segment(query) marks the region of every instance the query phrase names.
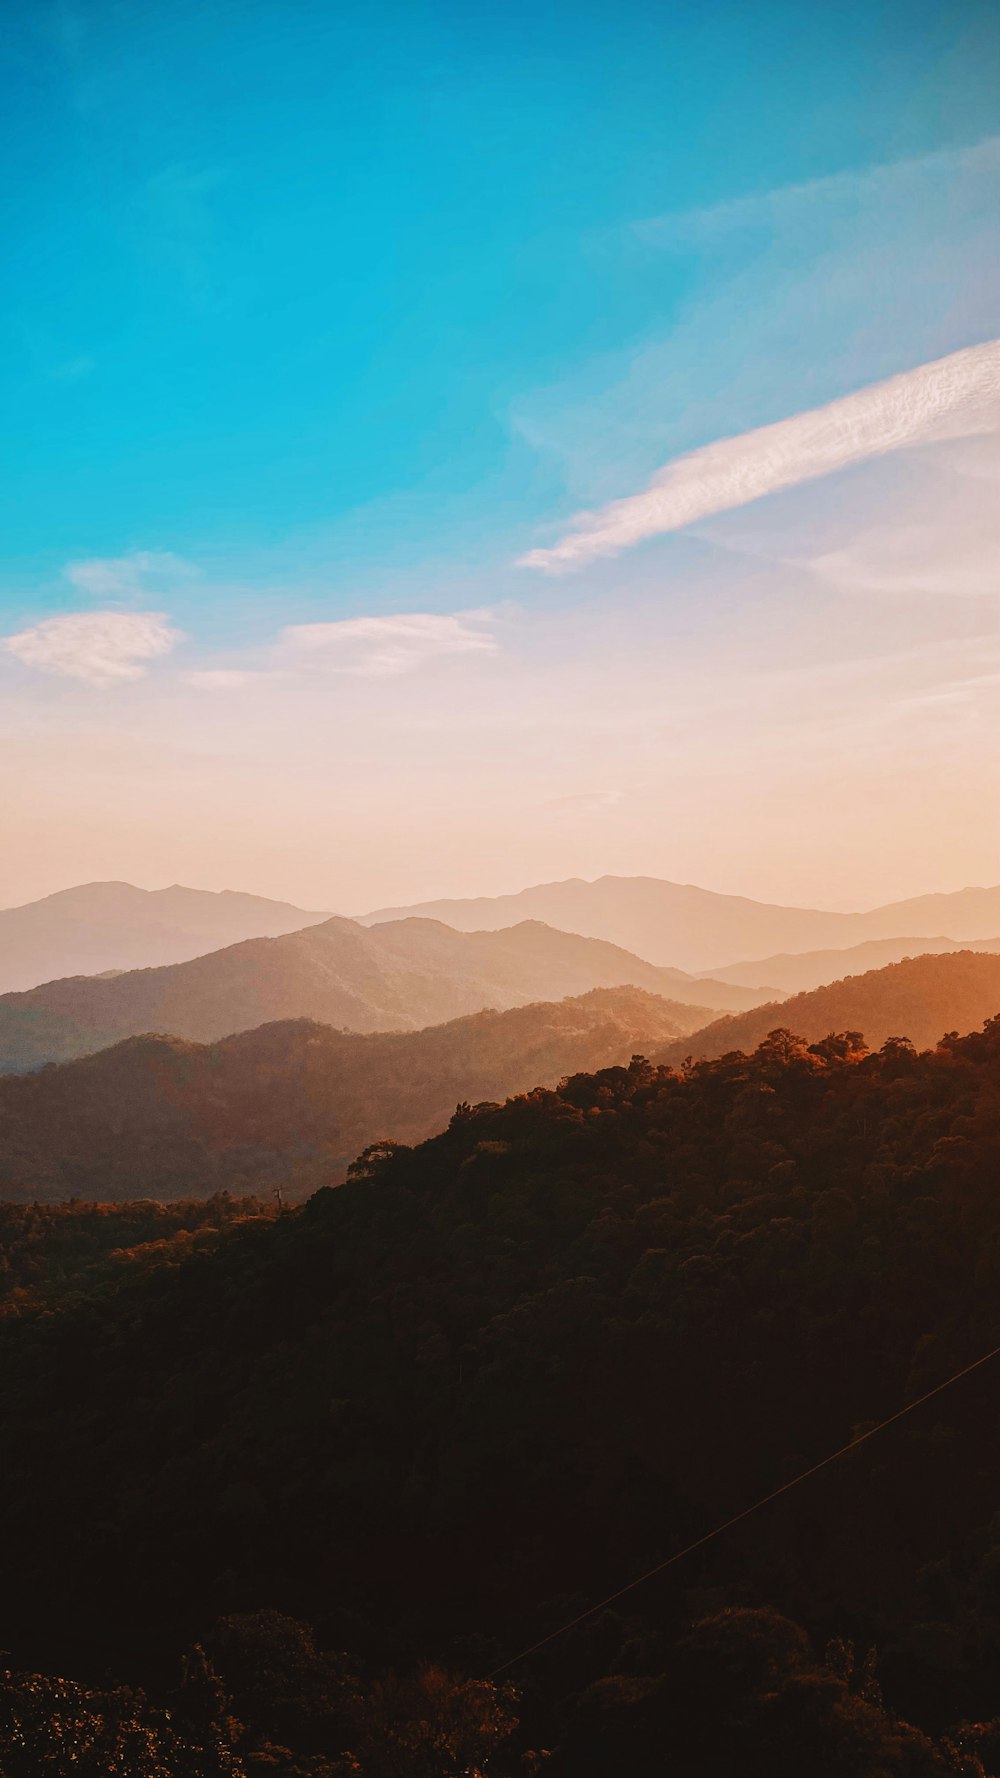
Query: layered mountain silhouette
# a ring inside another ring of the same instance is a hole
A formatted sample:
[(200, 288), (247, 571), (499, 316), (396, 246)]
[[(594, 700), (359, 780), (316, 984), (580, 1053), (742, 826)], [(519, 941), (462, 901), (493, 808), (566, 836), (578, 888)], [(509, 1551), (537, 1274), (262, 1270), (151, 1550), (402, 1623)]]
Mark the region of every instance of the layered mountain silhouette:
[(849, 975), (860, 974), (913, 956), (954, 952), (960, 950), (1000, 952), (1000, 937), (976, 940), (957, 940), (942, 936), (928, 937), (873, 939), (851, 947), (800, 953), (789, 953), (723, 966), (718, 973), (718, 979), (735, 984), (754, 986), (772, 985), (788, 994), (803, 992)]
[(677, 1016), (691, 1031), (705, 1023), (708, 1010), (759, 1003), (760, 991), (693, 980), (681, 972), (659, 968), (610, 945), (553, 930), (533, 921), (501, 932), (461, 933), (435, 921), (414, 919), (369, 928), (337, 916), (305, 930), (275, 938), (252, 940), (176, 965), (103, 977), (73, 977), (0, 998), (0, 1071), (16, 1071), (93, 1052), (130, 1035), (158, 1031), (204, 1043), (272, 1020), (304, 1017), (359, 1032), (417, 1029), (490, 1007), (503, 1009), (536, 1000), (552, 1001), (600, 987), (637, 986), (686, 1004)]
[(779, 1004), (764, 1005), (742, 1014), (722, 1017), (682, 1041), (672, 1043), (657, 1054), (656, 1060), (678, 1062), (689, 1054), (697, 1058), (718, 1057), (736, 1050), (751, 1051), (775, 1026), (789, 1029), (813, 1043), (833, 1032), (861, 1032), (869, 1048), (876, 1049), (892, 1037), (906, 1037), (919, 1047), (929, 1047), (945, 1033), (971, 1031), (1000, 1011), (1000, 955), (964, 949), (951, 954), (918, 956), (793, 996)]
[(235, 891), (207, 892), (177, 885), (151, 892), (124, 882), (96, 882), (71, 888), (19, 907), (0, 910), (0, 992), (23, 989), (64, 976), (168, 965), (250, 938), (284, 934), (326, 920), (330, 915)]
[(847, 913), (765, 903), (654, 878), (605, 876), (592, 882), (576, 879), (536, 886), (511, 895), (467, 900), (439, 900), (405, 908), (388, 908), (363, 916), (367, 925), (414, 915), (439, 919), (461, 930), (500, 928), (527, 918), (540, 919), (557, 927), (619, 944), (657, 963), (714, 973), (722, 966), (770, 954), (852, 946), (871, 939), (946, 934), (957, 940), (987, 938), (1000, 931), (1000, 887), (964, 889), (951, 894), (932, 894), (889, 904), (863, 913)]
[(109, 1201), (148, 1197), (167, 1200), (283, 1188), (295, 1197), (342, 1179), (350, 1161), (376, 1139), (416, 1142), (447, 1125), (459, 1101), (498, 1101), (539, 1085), (552, 1086), (569, 1073), (628, 1061), (633, 1053), (677, 1036), (690, 1012), (636, 988), (616, 988), (561, 1001), (475, 1015), (414, 1033), (355, 1035), (309, 1021), (278, 1022), (204, 1046), (160, 1036), (135, 1037), (80, 1061), (0, 1080), (0, 1197), (45, 1201), (76, 1197)]

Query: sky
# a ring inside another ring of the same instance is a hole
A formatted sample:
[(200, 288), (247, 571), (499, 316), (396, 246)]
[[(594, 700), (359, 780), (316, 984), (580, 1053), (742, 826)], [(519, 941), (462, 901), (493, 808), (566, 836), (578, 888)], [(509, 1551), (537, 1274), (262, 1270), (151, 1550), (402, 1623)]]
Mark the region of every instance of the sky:
[(569, 875), (650, 874), (768, 899), (847, 907), (1000, 878), (1000, 220), (1000, 15), (991, 4), (609, 4), (346, 4), (261, 0), (11, 0), (1, 52), (5, 133), (0, 280), (0, 502), (0, 905), (98, 878), (242, 888), (344, 913), (442, 895), (494, 894)]

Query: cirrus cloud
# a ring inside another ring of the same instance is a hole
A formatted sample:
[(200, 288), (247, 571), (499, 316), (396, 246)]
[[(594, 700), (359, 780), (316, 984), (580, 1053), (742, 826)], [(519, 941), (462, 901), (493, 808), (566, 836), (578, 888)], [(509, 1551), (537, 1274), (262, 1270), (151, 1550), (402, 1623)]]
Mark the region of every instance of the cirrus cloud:
[(0, 646), (21, 663), (45, 674), (78, 679), (103, 688), (145, 676), (147, 661), (167, 655), (182, 635), (171, 627), (164, 613), (103, 610), (55, 616), (0, 640)]
[(661, 469), (643, 491), (576, 518), (566, 536), (551, 547), (532, 550), (519, 559), (519, 565), (555, 573), (579, 567), (596, 558), (614, 555), (636, 544), (868, 459), (909, 447), (984, 433), (1000, 425), (1000, 339), (958, 351), (784, 420), (721, 440), (678, 458)]

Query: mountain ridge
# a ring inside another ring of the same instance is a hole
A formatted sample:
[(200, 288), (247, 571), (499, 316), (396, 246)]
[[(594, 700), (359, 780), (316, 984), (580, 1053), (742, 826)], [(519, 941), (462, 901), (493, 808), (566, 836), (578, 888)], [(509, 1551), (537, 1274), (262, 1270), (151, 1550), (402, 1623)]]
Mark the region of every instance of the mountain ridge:
[[(360, 1032), (418, 1029), (493, 1006), (501, 1009), (536, 1000), (554, 1001), (598, 987), (637, 986), (678, 1002), (678, 972), (661, 969), (606, 943), (559, 932), (533, 921), (501, 932), (461, 934), (438, 922), (417, 919), (370, 928), (336, 915), (321, 924), (274, 938), (254, 939), (174, 965), (103, 977), (71, 977), (0, 998), (0, 1071), (14, 1072), (100, 1050), (126, 1036), (157, 1030), (204, 1043), (278, 1019), (305, 1017)], [(757, 1004), (759, 992), (682, 977), (691, 1030), (704, 1023), (710, 1005)]]
[(962, 950), (1000, 952), (1000, 936), (977, 940), (957, 940), (939, 934), (930, 937), (913, 935), (863, 941), (854, 946), (802, 953), (781, 953), (765, 958), (721, 966), (715, 979), (749, 987), (771, 985), (790, 995), (831, 983), (836, 980), (918, 955), (937, 955)]
[(136, 1035), (96, 1054), (31, 1074), (0, 1077), (0, 1198), (23, 1202), (95, 1197), (111, 1203), (137, 1197), (167, 1201), (284, 1189), (296, 1197), (343, 1179), (349, 1162), (376, 1139), (417, 1142), (447, 1126), (459, 1101), (500, 1101), (584, 1069), (626, 1063), (635, 1049), (657, 1044), (679, 1032), (676, 1006), (640, 988), (599, 989), (554, 1004), (534, 1003), (501, 1012), (482, 1012), (416, 1032), (351, 1034), (308, 1020), (275, 1022), (204, 1046), (170, 1036)]
[(408, 916), (440, 918), (460, 930), (468, 930), (474, 919), (479, 927), (501, 927), (516, 918), (539, 917), (560, 928), (618, 943), (655, 962), (714, 975), (717, 970), (755, 956), (849, 946), (867, 939), (938, 935), (949, 930), (953, 940), (980, 939), (1000, 931), (1000, 886), (970, 888), (915, 897), (852, 913), (759, 901), (658, 878), (605, 876), (592, 880), (572, 878), (497, 897), (440, 899), (401, 907), (379, 909), (360, 917), (365, 925)]
[(124, 881), (111, 879), (73, 886), (28, 903), (0, 910), (0, 992), (24, 991), (45, 981), (66, 977), (173, 964), (248, 938), (277, 936), (321, 922), (330, 916), (238, 890), (206, 891), (175, 884), (159, 890), (144, 890)]
[(817, 1042), (833, 1032), (859, 1031), (870, 1049), (876, 1049), (891, 1038), (905, 1037), (920, 1049), (937, 1044), (943, 1033), (972, 1031), (1000, 1011), (1000, 954), (962, 950), (951, 953), (921, 955), (842, 979), (741, 1014), (723, 1016), (682, 1041), (675, 1041), (657, 1053), (653, 1060), (678, 1064), (687, 1058), (712, 1059), (737, 1050), (752, 1051), (775, 1027), (788, 1028), (809, 1042)]

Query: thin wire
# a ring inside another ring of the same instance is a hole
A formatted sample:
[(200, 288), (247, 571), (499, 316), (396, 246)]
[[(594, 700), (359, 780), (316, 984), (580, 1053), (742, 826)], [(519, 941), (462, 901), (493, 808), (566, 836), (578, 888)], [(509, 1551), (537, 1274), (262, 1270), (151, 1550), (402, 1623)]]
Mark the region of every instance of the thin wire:
[(793, 1478), (598, 1602), (492, 1670), (486, 1677), (492, 1680), (658, 1575), (664, 1572), (844, 1456), (993, 1359), (1000, 1355), (1000, 1345), (990, 1351)]

